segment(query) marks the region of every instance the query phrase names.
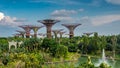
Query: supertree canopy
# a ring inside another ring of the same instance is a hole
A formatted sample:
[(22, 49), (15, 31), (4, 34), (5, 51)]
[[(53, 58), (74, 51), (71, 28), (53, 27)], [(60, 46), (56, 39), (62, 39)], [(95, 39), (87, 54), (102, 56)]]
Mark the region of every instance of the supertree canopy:
[(47, 37), (49, 38), (52, 38), (51, 31), (52, 26), (56, 23), (61, 21), (58, 20), (48, 19), (44, 19), (46, 20), (39, 20), (37, 21), (45, 25), (47, 30), (46, 29), (47, 33)]
[(77, 24), (73, 23), (71, 24), (61, 24), (64, 26), (67, 28), (68, 28), (69, 32), (69, 38), (72, 38), (74, 35), (74, 29), (78, 26), (82, 24)]

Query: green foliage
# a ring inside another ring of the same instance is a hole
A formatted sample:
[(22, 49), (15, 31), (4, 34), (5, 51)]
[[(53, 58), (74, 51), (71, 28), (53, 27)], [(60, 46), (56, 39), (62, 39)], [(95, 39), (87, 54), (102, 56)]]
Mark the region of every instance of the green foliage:
[(50, 46), (50, 54), (54, 57), (66, 57), (67, 56), (68, 48), (66, 46), (57, 44), (55, 45)]
[(43, 41), (42, 46), (41, 44), (41, 49), (44, 49), (45, 52), (49, 52), (53, 57), (66, 57), (68, 50), (68, 48), (66, 46), (58, 44), (57, 42), (56, 44), (56, 41), (52, 39), (45, 38)]
[(8, 43), (7, 38), (0, 38), (0, 51), (2, 52), (6, 52), (8, 49)]
[(77, 52), (78, 46), (79, 45), (75, 44), (72, 43), (68, 45), (68, 51), (71, 52)]
[(8, 37), (7, 40), (10, 41), (14, 40), (15, 41), (19, 42), (20, 41), (24, 41), (25, 39), (24, 38), (16, 37)]
[[(90, 54), (99, 55), (101, 51), (100, 50), (104, 48), (106, 49), (106, 54), (111, 56), (112, 52), (110, 51), (114, 50), (114, 52), (116, 51), (118, 57), (119, 57), (120, 51), (120, 35), (112, 36), (98, 36), (97, 32), (96, 34), (95, 32), (94, 36), (87, 37), (89, 36), (75, 37), (70, 39), (68, 38), (61, 38), (62, 41), (59, 43), (54, 40), (55, 39), (50, 39), (46, 38), (42, 40), (40, 39), (34, 38), (30, 38), (28, 39), (15, 37), (14, 39), (13, 37), (7, 38), (0, 38), (0, 58), (6, 66), (6, 62), (7, 63), (8, 63), (7, 65), (12, 64), (13, 66), (17, 64), (14, 63), (18, 63), (16, 62), (21, 61), (20, 63), (25, 63), (25, 66), (29, 68), (31, 67), (32, 68), (34, 67), (39, 68), (45, 63), (43, 62), (49, 62), (53, 61), (52, 58), (58, 58), (56, 59), (65, 58), (68, 54), (68, 52), (73, 53), (74, 56), (78, 49), (84, 53), (85, 54)], [(15, 50), (12, 49), (9, 55), (10, 56), (7, 56), (1, 55), (8, 52), (8, 41), (12, 41), (10, 40), (19, 41), (24, 41), (24, 44), (20, 47)], [(87, 62), (80, 64), (78, 68), (109, 68), (111, 67), (106, 67), (106, 64), (101, 64), (100, 67), (96, 67), (91, 63)], [(68, 66), (70, 67), (74, 67), (74, 65), (72, 66)], [(66, 67), (64, 66), (60, 65), (63, 67)], [(71, 55), (68, 56), (71, 57)], [(75, 56), (75, 57), (73, 56), (75, 58), (77, 57)], [(10, 68), (15, 68), (13, 67), (12, 67)]]
[(106, 64), (107, 63), (102, 63), (97, 67), (92, 63), (90, 57), (88, 55), (88, 58), (86, 62), (79, 65), (77, 68), (110, 68), (112, 67)]
[(97, 68), (92, 64), (88, 64), (84, 63), (82, 64), (78, 67), (76, 68)]
[(91, 60), (89, 55), (87, 61), (87, 62), (81, 64), (76, 68), (96, 68), (92, 62), (91, 64)]
[(56, 55), (54, 56), (61, 57), (66, 57), (68, 52), (68, 48), (67, 47), (63, 45), (59, 45), (57, 49), (56, 50)]
[(105, 63), (101, 63), (99, 67), (100, 68), (111, 68), (111, 66), (109, 66)]
[(62, 40), (60, 44), (67, 46), (67, 45), (71, 43), (70, 42), (69, 38), (61, 38), (61, 40)]
[(2, 60), (2, 63), (5, 65), (9, 64), (8, 63), (8, 58), (7, 60), (6, 58)]
[(40, 48), (41, 42), (41, 40), (36, 38), (33, 38), (25, 40), (23, 46), (21, 47), (24, 47), (27, 51), (31, 52), (37, 50), (41, 49)]
[(31, 53), (27, 55), (28, 59), (27, 57), (25, 63), (26, 67), (38, 67), (36, 68), (41, 67), (41, 65), (44, 61), (43, 56), (41, 54), (37, 53)]
[(42, 43), (41, 48), (42, 50), (44, 48), (46, 52), (47, 49), (51, 49), (49, 48), (53, 46), (53, 49), (55, 45), (56, 47), (57, 43), (54, 41), (56, 40), (45, 38)]
[(89, 38), (90, 37), (86, 36), (83, 35), (82, 41), (83, 39), (82, 45), (83, 43), (82, 48), (82, 53), (83, 53), (87, 54), (88, 50), (87, 47), (88, 49), (89, 42)]
[(25, 68), (32, 68), (30, 67), (34, 68), (32, 67), (39, 68), (40, 68), (42, 64), (43, 64), (45, 59), (44, 58), (42, 54), (38, 52), (32, 53), (28, 53), (26, 54), (22, 52), (18, 53), (10, 53), (10, 57), (9, 55), (10, 60), (9, 63), (17, 63), (17, 61), (19, 61), (20, 59), (20, 61), (25, 63), (24, 67), (25, 65)]
[(93, 48), (93, 53), (94, 51), (96, 55), (97, 54), (97, 50), (101, 49), (100, 48), (100, 43), (99, 45), (100, 39), (99, 41), (98, 33), (94, 33), (94, 37), (92, 38), (92, 42), (90, 42), (94, 45), (92, 45), (94, 49)]
[(104, 50), (107, 44), (107, 42), (105, 36), (101, 36), (100, 39), (100, 44), (99, 42), (100, 46), (101, 52), (103, 48)]

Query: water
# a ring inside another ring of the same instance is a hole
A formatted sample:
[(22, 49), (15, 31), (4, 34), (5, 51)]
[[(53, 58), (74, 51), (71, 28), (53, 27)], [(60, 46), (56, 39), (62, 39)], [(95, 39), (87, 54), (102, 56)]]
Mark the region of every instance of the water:
[(102, 51), (102, 57), (103, 58), (99, 59), (98, 63), (95, 63), (95, 66), (100, 66), (101, 63), (104, 63), (108, 65), (108, 66), (111, 65), (106, 58), (104, 48)]
[(102, 62), (107, 63), (105, 53), (104, 49), (103, 48), (102, 55)]
[[(94, 66), (98, 66), (102, 63), (105, 63), (111, 66), (113, 67), (111, 68), (120, 68), (120, 60), (108, 59), (106, 58), (104, 49), (103, 48), (102, 54), (102, 58), (99, 59), (94, 57), (95, 58), (91, 58), (91, 62), (94, 64), (96, 65)], [(79, 63), (78, 61), (79, 64), (83, 63), (87, 61), (87, 57), (82, 57), (80, 58), (79, 59)]]
[[(110, 63), (108, 64), (113, 67), (111, 68), (120, 68), (120, 60), (115, 60), (115, 62), (110, 59), (109, 59), (106, 61)], [(79, 61), (77, 65), (76, 66), (79, 64), (81, 64), (87, 61), (87, 57), (82, 57), (78, 59), (80, 60)], [(94, 64), (97, 64), (100, 60), (101, 59), (95, 58), (91, 58), (91, 62)]]

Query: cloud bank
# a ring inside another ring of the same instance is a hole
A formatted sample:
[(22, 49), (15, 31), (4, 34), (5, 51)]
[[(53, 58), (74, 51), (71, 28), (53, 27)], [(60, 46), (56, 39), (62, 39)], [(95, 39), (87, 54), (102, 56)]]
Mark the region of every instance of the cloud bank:
[(118, 21), (120, 21), (120, 15), (106, 15), (102, 16), (99, 16), (93, 17), (90, 19), (92, 24), (95, 26), (100, 26), (101, 25), (108, 24)]
[(53, 11), (51, 15), (54, 16), (68, 16), (72, 14), (76, 14), (78, 12), (74, 10), (68, 10), (62, 9), (60, 10), (55, 10), (54, 13)]
[(4, 15), (1, 11), (0, 13), (0, 19), (1, 21), (4, 17)]
[(0, 25), (10, 26), (14, 27), (12, 26), (17, 26), (23, 24), (21, 23), (25, 21), (25, 19), (19, 19), (15, 17), (5, 16), (4, 13), (0, 12)]
[(116, 22), (118, 22), (119, 21), (120, 23), (120, 15), (114, 15), (116, 14), (112, 15), (107, 15), (95, 16), (89, 17), (91, 16), (86, 16), (81, 18), (81, 21), (85, 23), (91, 23), (93, 27), (94, 26), (100, 26), (113, 23)]
[(113, 4), (120, 5), (120, 0), (106, 0), (106, 2)]
[(107, 24), (113, 23), (119, 21), (120, 21), (120, 15), (115, 14), (107, 15), (96, 16), (92, 16), (88, 17), (90, 16), (85, 16), (81, 18), (75, 17), (72, 15), (78, 14), (79, 11), (84, 11), (84, 9), (80, 9), (76, 11), (74, 10), (68, 10), (63, 9), (59, 10), (56, 10), (51, 13), (51, 14), (55, 20), (56, 19), (59, 20), (63, 23), (77, 23), (75, 22), (80, 23), (84, 23), (82, 24), (88, 23), (93, 25), (94, 26), (101, 26)]
[(62, 5), (74, 5), (79, 4), (79, 2), (74, 0), (31, 0), (28, 2), (33, 3), (42, 3), (40, 2), (49, 3)]
[(78, 19), (79, 18), (72, 17), (76, 14), (78, 14), (78, 12), (83, 12), (84, 10), (85, 9), (72, 10), (60, 9), (62, 10), (56, 10), (51, 13), (52, 18), (55, 19), (60, 20), (64, 23), (76, 23)]

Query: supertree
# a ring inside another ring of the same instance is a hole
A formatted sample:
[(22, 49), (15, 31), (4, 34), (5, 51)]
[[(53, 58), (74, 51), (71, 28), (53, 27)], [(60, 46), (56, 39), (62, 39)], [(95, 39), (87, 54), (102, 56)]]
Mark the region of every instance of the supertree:
[(29, 25), (21, 25), (23, 26), (18, 26), (24, 29), (26, 33), (26, 38), (30, 38), (30, 36), (31, 26)]
[(34, 34), (30, 34), (31, 37), (34, 38)]
[(89, 37), (92, 33), (93, 35), (93, 32), (89, 32), (91, 33), (82, 33)]
[(65, 31), (61, 31), (59, 32), (60, 38), (59, 43), (61, 43), (62, 39), (62, 35), (67, 32)]
[(47, 35), (43, 33), (39, 33), (38, 35), (42, 36), (42, 39)]
[(20, 33), (20, 34), (24, 39), (25, 32), (26, 31), (15, 30)]
[(37, 21), (45, 25), (47, 30), (46, 29), (47, 33), (47, 38), (52, 38), (51, 33), (51, 29), (54, 24), (61, 21), (57, 20), (49, 19), (44, 19), (46, 20), (39, 20)]
[(67, 32), (65, 31), (61, 32), (60, 30), (59, 35), (60, 33), (60, 38), (62, 38), (62, 35)]
[(54, 34), (56, 42), (58, 38), (57, 35), (58, 33), (59, 35), (60, 31), (64, 30), (62, 29), (58, 29), (56, 30), (52, 30), (52, 31)]
[(31, 25), (30, 27), (34, 32), (34, 37), (37, 38), (37, 31), (41, 28), (45, 26), (39, 26)]
[(69, 38), (72, 38), (74, 35), (74, 29), (78, 26), (82, 24), (78, 24), (72, 23), (70, 24), (61, 24), (64, 26), (67, 28), (68, 28), (69, 32)]
[(21, 34), (17, 33), (13, 34), (11, 34), (15, 37), (17, 37), (21, 36)]

